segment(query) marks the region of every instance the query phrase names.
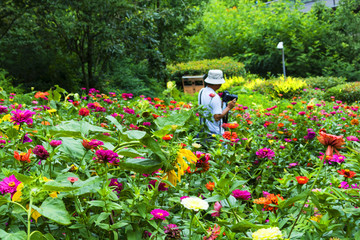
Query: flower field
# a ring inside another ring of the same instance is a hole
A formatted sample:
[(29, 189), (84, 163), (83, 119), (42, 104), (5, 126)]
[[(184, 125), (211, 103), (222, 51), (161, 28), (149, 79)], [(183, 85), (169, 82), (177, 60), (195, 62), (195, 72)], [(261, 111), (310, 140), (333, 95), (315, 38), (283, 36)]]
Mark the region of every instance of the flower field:
[(95, 89), (82, 89), (81, 93), (69, 94), (58, 86), (50, 91), (19, 95), (12, 93), (1, 92), (0, 119), (1, 134), (0, 141), (0, 239), (7, 239), (181, 239), (349, 239), (360, 239), (360, 201), (358, 177), (360, 173), (359, 106), (342, 102), (334, 98), (322, 99), (296, 96), (291, 98), (256, 102), (252, 95), (241, 95), (236, 106), (231, 112), (223, 136), (215, 136), (212, 141), (205, 138), (199, 119), (204, 110), (197, 105), (196, 97), (178, 98), (167, 97), (151, 98), (144, 96), (135, 97), (130, 93), (102, 93)]

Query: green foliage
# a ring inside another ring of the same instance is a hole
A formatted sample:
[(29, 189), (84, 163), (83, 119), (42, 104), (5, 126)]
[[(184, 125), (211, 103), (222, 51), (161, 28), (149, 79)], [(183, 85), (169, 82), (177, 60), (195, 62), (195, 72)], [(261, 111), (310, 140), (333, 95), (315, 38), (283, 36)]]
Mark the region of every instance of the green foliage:
[(323, 77), (317, 76), (319, 77), (309, 77), (305, 79), (306, 83), (312, 88), (317, 88), (326, 90), (330, 88), (334, 87), (338, 85), (343, 84), (345, 83), (346, 79), (342, 77)]
[(217, 91), (221, 91), (220, 92), (234, 87), (236, 86), (240, 86), (244, 85), (246, 81), (244, 77), (240, 76), (235, 76), (227, 78), (225, 83), (221, 85), (221, 88)]
[(20, 94), (23, 93), (22, 85), (14, 87), (13, 81), (13, 77), (9, 76), (8, 72), (5, 70), (0, 68), (0, 85), (1, 91), (4, 91), (8, 93), (12, 93), (16, 92)]
[(351, 103), (359, 101), (360, 91), (360, 82), (351, 82), (353, 83), (349, 83), (338, 85), (327, 90), (325, 94), (325, 99), (330, 101), (331, 97), (333, 97), (337, 100), (341, 100), (342, 101), (350, 104)]
[(229, 77), (234, 76), (244, 76), (246, 74), (244, 64), (238, 62), (229, 57), (225, 57), (220, 59), (208, 59), (196, 61), (191, 61), (168, 66), (168, 70), (170, 74), (172, 80), (175, 80), (178, 85), (181, 85), (182, 81), (182, 76), (189, 75), (202, 75), (207, 74), (209, 70), (214, 69), (219, 69), (223, 71), (224, 75)]

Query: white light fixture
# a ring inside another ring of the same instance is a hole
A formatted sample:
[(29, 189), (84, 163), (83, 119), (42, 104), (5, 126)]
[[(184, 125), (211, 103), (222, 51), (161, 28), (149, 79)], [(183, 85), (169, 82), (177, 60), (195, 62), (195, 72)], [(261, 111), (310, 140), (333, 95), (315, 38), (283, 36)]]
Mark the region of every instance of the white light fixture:
[(279, 42), (277, 46), (277, 50), (278, 49), (282, 50), (282, 54), (283, 70), (284, 80), (286, 80), (286, 77), (285, 64), (284, 49), (283, 42)]

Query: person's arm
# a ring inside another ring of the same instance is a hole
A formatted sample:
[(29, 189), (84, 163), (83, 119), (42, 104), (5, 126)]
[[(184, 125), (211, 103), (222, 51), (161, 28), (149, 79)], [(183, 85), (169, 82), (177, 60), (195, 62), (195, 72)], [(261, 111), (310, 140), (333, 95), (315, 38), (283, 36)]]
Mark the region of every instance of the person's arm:
[(219, 121), (220, 120), (235, 106), (236, 100), (237, 99), (234, 99), (228, 103), (226, 108), (225, 108), (221, 114), (214, 114), (214, 116), (213, 116), (215, 120), (215, 121)]

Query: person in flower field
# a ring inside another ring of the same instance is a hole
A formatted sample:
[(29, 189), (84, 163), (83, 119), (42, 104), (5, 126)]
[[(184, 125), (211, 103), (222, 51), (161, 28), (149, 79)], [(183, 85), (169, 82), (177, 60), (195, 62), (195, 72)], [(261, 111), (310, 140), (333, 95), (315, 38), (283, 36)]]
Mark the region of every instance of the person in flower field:
[(203, 119), (205, 118), (200, 118), (200, 123), (205, 123), (208, 128), (208, 133), (212, 135), (212, 134), (216, 134), (221, 135), (224, 133), (224, 129), (222, 127), (223, 119), (227, 114), (235, 105), (236, 99), (234, 99), (226, 104), (222, 102), (221, 98), (216, 92), (221, 86), (225, 81), (223, 76), (223, 72), (220, 70), (209, 70), (208, 74), (204, 81), (205, 81), (205, 88), (201, 89), (198, 96), (198, 101), (199, 105), (202, 105), (206, 107), (205, 115), (211, 115), (211, 120)]

